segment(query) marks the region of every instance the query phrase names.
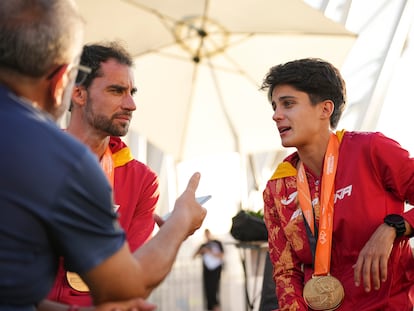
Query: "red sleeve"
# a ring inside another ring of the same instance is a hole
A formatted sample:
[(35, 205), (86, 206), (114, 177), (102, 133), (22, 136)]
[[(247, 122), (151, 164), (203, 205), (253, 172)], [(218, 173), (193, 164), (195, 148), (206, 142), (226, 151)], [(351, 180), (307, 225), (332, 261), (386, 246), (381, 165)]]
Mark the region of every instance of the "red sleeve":
[(292, 248), (290, 243), (286, 237), (283, 228), (285, 223), (289, 220), (281, 212), (281, 207), (280, 198), (277, 198), (276, 189), (280, 190), (283, 183), (283, 179), (276, 179), (268, 182), (263, 194), (264, 202), (264, 218), (268, 230), (269, 254), (274, 268), (273, 272), (273, 276), (276, 286), (276, 294), (279, 304), (279, 310), (289, 310), (304, 311), (308, 309), (302, 295), (304, 278), (304, 274), (301, 269), (301, 263)]
[[(410, 157), (409, 152), (401, 147), (399, 143), (385, 136), (380, 133), (372, 134), (371, 147), (370, 153), (376, 173), (380, 174), (379, 178), (384, 181), (384, 185), (388, 191), (391, 191), (399, 200), (407, 202), (414, 206), (414, 159)], [(407, 222), (414, 228), (414, 209), (410, 209), (403, 215)]]
[(119, 220), (121, 225), (126, 232), (127, 238), (131, 251), (135, 250), (150, 238), (155, 224), (153, 216), (159, 196), (159, 183), (156, 174), (147, 166), (140, 162), (133, 160), (124, 165), (115, 169), (115, 202), (120, 205), (119, 212), (120, 216)]
[(143, 175), (141, 193), (137, 201), (132, 223), (128, 229), (127, 237), (130, 237), (129, 243), (132, 251), (140, 246), (151, 237), (155, 223), (153, 216), (159, 197), (159, 185), (157, 177), (151, 170), (147, 169)]

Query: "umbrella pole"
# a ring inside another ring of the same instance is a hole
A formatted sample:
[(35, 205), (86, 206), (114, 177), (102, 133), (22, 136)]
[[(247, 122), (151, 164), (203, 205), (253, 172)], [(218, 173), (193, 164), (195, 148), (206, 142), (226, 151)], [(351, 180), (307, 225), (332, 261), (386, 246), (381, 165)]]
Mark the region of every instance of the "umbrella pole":
[(248, 183), (247, 174), (248, 170), (247, 163), (247, 155), (243, 153), (239, 152), (240, 162), (240, 173), (241, 178), (240, 183), (240, 209), (246, 209), (248, 208), (247, 204), (248, 200)]

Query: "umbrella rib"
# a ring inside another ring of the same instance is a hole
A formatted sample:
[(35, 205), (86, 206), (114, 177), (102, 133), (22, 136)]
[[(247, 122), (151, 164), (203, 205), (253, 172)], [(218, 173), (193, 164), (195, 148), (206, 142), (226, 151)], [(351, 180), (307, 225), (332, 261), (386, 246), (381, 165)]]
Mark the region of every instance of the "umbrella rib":
[[(242, 68), (239, 64), (226, 53), (225, 54), (225, 49), (223, 52), (224, 57), (237, 69), (240, 74), (244, 76), (244, 77), (254, 85), (259, 88), (259, 86), (254, 78), (251, 76), (244, 70)], [(247, 40), (256, 34), (254, 33), (248, 33), (250, 34), (246, 34), (246, 36), (228, 45), (226, 48), (237, 45)]]
[(206, 22), (206, 21), (208, 18), (208, 14), (207, 14), (210, 3), (210, 1), (209, 0), (205, 0), (204, 5), (204, 7), (202, 17), (201, 29), (204, 29)]
[(229, 126), (235, 143), (235, 147), (236, 151), (240, 153), (240, 151), (241, 153), (239, 140), (237, 135), (235, 126), (234, 125), (226, 108), (224, 100), (220, 86), (218, 82), (218, 80), (214, 70), (214, 67), (211, 62), (211, 60), (208, 56), (208, 61), (207, 61), (213, 81), (214, 84), (216, 89), (219, 100), (220, 105), (226, 120)]
[[(172, 27), (171, 23), (176, 24), (180, 22), (180, 21), (172, 17), (162, 13), (157, 10), (142, 4), (133, 0), (121, 0), (123, 1), (150, 13), (154, 15), (159, 19), (161, 23), (177, 42), (177, 39), (174, 32), (174, 27)], [(204, 29), (205, 24), (207, 19), (208, 19), (207, 15), (209, 4), (209, 0), (206, 0), (204, 6), (202, 17), (202, 22), (201, 27), (195, 27), (194, 25), (188, 24), (186, 25), (190, 28), (192, 28), (196, 31), (197, 35), (200, 39), (199, 44), (196, 51), (195, 50), (195, 55), (191, 55), (193, 59), (196, 63), (200, 61), (201, 50), (203, 49), (204, 43), (204, 39), (207, 35)], [(135, 56), (140, 56), (139, 54)], [(141, 54), (147, 54), (143, 53)]]
[(178, 21), (174, 18), (170, 16), (163, 14), (160, 12), (156, 10), (137, 2), (133, 0), (121, 0), (123, 1), (139, 8), (152, 14), (157, 16), (160, 20), (169, 20), (175, 23)]
[(260, 86), (257, 83), (255, 79), (251, 76), (234, 60), (227, 54), (223, 52), (224, 57), (236, 68), (240, 75), (244, 76), (244, 77), (259, 89)]
[[(227, 48), (237, 45), (247, 40), (252, 37), (255, 33), (248, 33), (243, 37), (238, 39), (238, 40), (231, 43), (225, 46), (221, 52), (221, 53), (228, 62), (236, 69), (233, 71), (243, 76), (254, 85), (258, 88), (260, 87), (252, 76), (251, 76), (235, 61), (226, 53), (225, 52)], [(210, 62), (209, 66), (214, 67)], [(221, 69), (224, 70), (230, 71), (229, 69)], [(215, 67), (218, 68), (220, 67)]]
[(175, 38), (173, 28), (171, 25), (171, 23), (175, 24), (179, 22), (178, 20), (172, 17), (162, 13), (157, 10), (154, 9), (137, 2), (133, 0), (121, 0), (150, 13), (151, 14), (155, 15), (159, 19), (161, 23), (165, 28), (172, 36), (174, 38)]
[(179, 149), (179, 158), (182, 159), (184, 158), (184, 147), (186, 144), (187, 137), (187, 133), (189, 126), (189, 121), (191, 117), (192, 113), (193, 105), (191, 104), (193, 101), (195, 85), (198, 71), (198, 64), (194, 62), (194, 69), (193, 71), (191, 84), (189, 97), (188, 100), (188, 107), (184, 122), (184, 128), (182, 134), (181, 143)]

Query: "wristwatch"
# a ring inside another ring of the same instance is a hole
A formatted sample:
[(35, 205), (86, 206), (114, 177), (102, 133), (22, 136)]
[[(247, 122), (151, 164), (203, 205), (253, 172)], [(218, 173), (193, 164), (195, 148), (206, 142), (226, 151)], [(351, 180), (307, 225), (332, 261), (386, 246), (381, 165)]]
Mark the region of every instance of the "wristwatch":
[(400, 237), (404, 235), (406, 230), (404, 218), (400, 215), (396, 214), (388, 214), (384, 219), (384, 223), (396, 229), (396, 237)]

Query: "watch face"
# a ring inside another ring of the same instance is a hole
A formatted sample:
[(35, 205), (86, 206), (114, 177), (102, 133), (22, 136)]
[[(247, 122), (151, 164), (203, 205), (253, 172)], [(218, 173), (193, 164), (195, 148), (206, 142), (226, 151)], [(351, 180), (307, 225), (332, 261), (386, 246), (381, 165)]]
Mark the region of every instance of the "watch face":
[(386, 216), (385, 220), (387, 223), (398, 224), (402, 222), (404, 222), (404, 218), (400, 215), (396, 214), (391, 214)]
[(391, 222), (392, 223), (398, 223), (402, 221), (400, 220), (404, 221), (400, 215), (395, 214), (391, 214), (386, 217), (387, 221)]

